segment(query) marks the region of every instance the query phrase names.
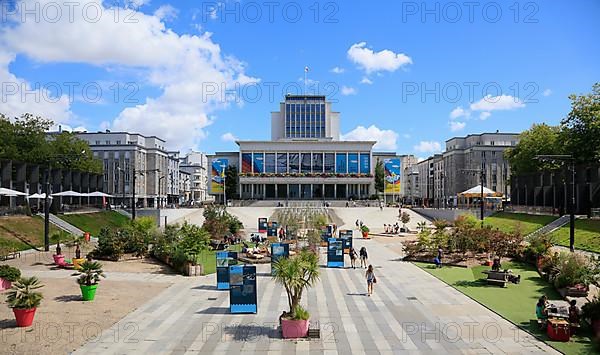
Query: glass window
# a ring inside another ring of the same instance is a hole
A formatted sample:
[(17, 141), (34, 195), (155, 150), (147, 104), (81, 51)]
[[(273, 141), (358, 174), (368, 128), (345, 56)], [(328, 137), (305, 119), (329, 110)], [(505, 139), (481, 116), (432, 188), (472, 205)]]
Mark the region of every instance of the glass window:
[(287, 173), (287, 153), (278, 153), (277, 156), (277, 173)]
[(252, 171), (252, 153), (242, 153), (242, 173), (251, 173)]
[(347, 157), (346, 153), (336, 153), (336, 173), (342, 174), (346, 174), (347, 172)]
[(348, 153), (348, 173), (352, 174), (353, 173), (357, 173), (359, 172), (359, 168), (358, 155), (357, 153)]
[(363, 174), (369, 174), (370, 172), (370, 155), (367, 153), (361, 153), (360, 156), (360, 173)]
[(312, 153), (312, 166), (313, 172), (318, 173), (323, 172), (323, 153)]
[[(289, 191), (288, 196), (293, 199), (299, 197), (300, 188), (298, 184), (290, 184), (289, 187)], [(291, 154), (290, 156), (290, 161), (291, 159)]]
[(301, 172), (304, 173), (310, 173), (311, 171), (311, 154), (309, 153), (301, 153)]
[(335, 173), (335, 154), (333, 153), (325, 153), (324, 158), (324, 169), (325, 173)]
[(262, 153), (253, 153), (253, 158), (254, 156), (253, 163), (253, 169), (254, 173), (264, 173), (264, 154)]
[(275, 153), (266, 153), (265, 156), (265, 172), (268, 173), (275, 173)]
[(297, 153), (290, 153), (289, 156), (289, 172), (292, 173), (298, 173), (299, 171), (299, 154)]

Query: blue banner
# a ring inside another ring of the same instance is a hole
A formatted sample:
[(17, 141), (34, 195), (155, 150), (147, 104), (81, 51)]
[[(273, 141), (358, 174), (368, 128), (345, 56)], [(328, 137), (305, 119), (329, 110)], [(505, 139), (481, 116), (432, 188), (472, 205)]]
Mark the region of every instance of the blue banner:
[(289, 244), (287, 243), (272, 243), (271, 246), (271, 257), (272, 275), (273, 273), (273, 263), (274, 263), (278, 260), (285, 257), (285, 258), (289, 257)]
[(349, 254), (349, 250), (353, 247), (353, 231), (351, 230), (340, 230), (339, 232), (339, 236), (343, 241), (343, 246), (344, 252), (345, 254)]
[(327, 267), (333, 267), (344, 268), (344, 257), (343, 244), (343, 240), (339, 238), (328, 238), (327, 255)]
[(221, 251), (216, 252), (216, 269), (217, 285), (217, 289), (223, 290), (224, 289), (229, 289), (229, 266), (237, 264), (237, 252)]

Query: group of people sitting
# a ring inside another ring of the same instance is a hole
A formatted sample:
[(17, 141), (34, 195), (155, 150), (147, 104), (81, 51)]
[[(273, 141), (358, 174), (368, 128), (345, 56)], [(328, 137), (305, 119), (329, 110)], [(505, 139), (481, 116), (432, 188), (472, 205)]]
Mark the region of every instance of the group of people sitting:
[(400, 230), (400, 227), (397, 221), (395, 224), (384, 224), (384, 233), (389, 234), (398, 234)]
[[(521, 275), (514, 275), (510, 269), (505, 269), (503, 272), (507, 274), (507, 280), (512, 283), (517, 284), (519, 284), (521, 279)], [(501, 272), (501, 262), (500, 257), (495, 257), (493, 261), (491, 269), (496, 272)]]
[[(560, 313), (558, 308), (550, 303), (547, 296), (543, 294), (538, 300), (536, 307), (536, 316), (540, 325), (541, 329), (546, 329), (547, 323), (549, 317), (549, 313), (553, 313), (557, 314)], [(568, 314), (564, 314), (566, 319), (568, 317), (572, 335), (579, 326), (580, 322), (580, 310), (577, 304), (576, 300), (569, 301)]]

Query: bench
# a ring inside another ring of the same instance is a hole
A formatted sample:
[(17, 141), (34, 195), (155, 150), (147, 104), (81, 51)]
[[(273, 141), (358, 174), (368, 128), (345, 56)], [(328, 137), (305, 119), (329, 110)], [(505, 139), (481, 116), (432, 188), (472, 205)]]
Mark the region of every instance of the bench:
[(508, 273), (504, 272), (490, 271), (486, 271), (487, 276), (487, 280), (486, 280), (488, 284), (498, 285), (502, 287), (506, 287), (506, 285), (508, 282)]

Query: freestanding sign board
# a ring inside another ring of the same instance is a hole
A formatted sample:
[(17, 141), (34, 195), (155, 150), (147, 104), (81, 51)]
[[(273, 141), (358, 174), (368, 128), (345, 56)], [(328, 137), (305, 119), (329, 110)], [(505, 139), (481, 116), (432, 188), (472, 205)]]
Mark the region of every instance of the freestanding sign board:
[(277, 237), (277, 234), (278, 224), (279, 223), (271, 221), (273, 222), (268, 222), (267, 227), (267, 237)]
[(340, 238), (328, 238), (327, 255), (327, 267), (336, 267), (343, 268), (344, 266), (343, 240)]
[(217, 289), (224, 290), (229, 289), (229, 266), (237, 263), (237, 252), (221, 251), (216, 252), (216, 265), (217, 285)]
[(259, 233), (263, 233), (267, 232), (267, 223), (268, 219), (263, 217), (259, 218), (258, 219), (258, 231)]
[(273, 273), (273, 263), (283, 257), (289, 257), (289, 244), (287, 243), (272, 243), (271, 246), (271, 265), (272, 275)]
[(340, 230), (339, 232), (339, 236), (343, 241), (343, 246), (344, 252), (345, 254), (349, 254), (350, 248), (354, 247), (353, 246), (353, 231), (351, 230)]
[(252, 265), (237, 265), (235, 266), (230, 266), (229, 268), (230, 300), (230, 313), (257, 313), (257, 301), (256, 278), (256, 266)]

